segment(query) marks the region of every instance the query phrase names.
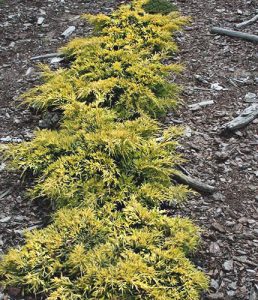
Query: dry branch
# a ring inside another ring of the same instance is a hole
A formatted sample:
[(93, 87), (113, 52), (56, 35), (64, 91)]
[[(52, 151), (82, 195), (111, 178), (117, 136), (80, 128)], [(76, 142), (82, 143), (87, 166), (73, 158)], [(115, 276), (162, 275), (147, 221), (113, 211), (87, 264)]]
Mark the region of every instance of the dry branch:
[(251, 122), (256, 118), (258, 117), (258, 104), (253, 104), (247, 108), (237, 117), (231, 121), (225, 124), (223, 127), (224, 130), (234, 131), (243, 127), (247, 125)]
[(213, 193), (216, 191), (216, 188), (200, 181), (199, 179), (191, 177), (186, 175), (181, 172), (177, 172), (174, 176), (174, 179), (180, 183), (187, 185), (194, 190), (198, 191), (199, 192), (212, 194)]
[(227, 29), (217, 27), (213, 27), (211, 30), (211, 33), (215, 34), (226, 35), (232, 37), (234, 37), (239, 38), (250, 42), (257, 43), (258, 43), (258, 37), (257, 35), (247, 34), (249, 33), (244, 33), (239, 31), (235, 31)]
[(59, 53), (48, 53), (50, 54), (38, 55), (40, 56), (31, 57), (31, 60), (39, 60), (48, 59), (56, 57), (60, 57), (63, 55)]
[(254, 16), (254, 17), (250, 19), (235, 25), (236, 28), (242, 28), (252, 24), (256, 22), (257, 20), (258, 22), (258, 14)]

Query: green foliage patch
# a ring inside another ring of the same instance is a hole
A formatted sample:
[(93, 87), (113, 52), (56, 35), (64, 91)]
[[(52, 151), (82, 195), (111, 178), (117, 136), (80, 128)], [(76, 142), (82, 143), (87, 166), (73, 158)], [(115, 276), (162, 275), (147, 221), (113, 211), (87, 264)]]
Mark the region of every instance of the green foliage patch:
[(165, 15), (177, 10), (177, 8), (175, 4), (173, 4), (168, 0), (149, 0), (143, 7), (147, 13), (154, 14), (160, 13)]
[(199, 239), (199, 230), (188, 218), (168, 217), (159, 209), (162, 203), (176, 203), (184, 200), (190, 191), (184, 186), (174, 184), (171, 178), (176, 171), (176, 165), (182, 163), (182, 158), (177, 152), (178, 138), (182, 130), (176, 127), (163, 128), (154, 118), (165, 114), (166, 110), (175, 106), (179, 99), (179, 87), (170, 80), (171, 72), (178, 73), (182, 68), (178, 64), (163, 64), (178, 48), (170, 36), (188, 20), (176, 13), (166, 15), (146, 13), (142, 6), (148, 1), (136, 0), (130, 4), (122, 6), (110, 16), (100, 15), (86, 17), (94, 24), (95, 36), (75, 39), (60, 51), (71, 61), (70, 67), (53, 71), (43, 65), (44, 83), (30, 90), (24, 97), (29, 105), (40, 110), (59, 109), (63, 115), (57, 130), (37, 130), (32, 141), (10, 146), (6, 152), (11, 161), (11, 166), (22, 171), (23, 175), (34, 175), (35, 181), (29, 192), (32, 198), (51, 199), (57, 210), (51, 224), (45, 228), (27, 233), (25, 245), (17, 249), (11, 249), (0, 261), (1, 284), (5, 286), (20, 286), (24, 292), (44, 295), (47, 300), (78, 300), (82, 299), (125, 300), (143, 299), (150, 300), (197, 300), (201, 291), (207, 288), (207, 279), (203, 273), (197, 270), (187, 257), (196, 249)]

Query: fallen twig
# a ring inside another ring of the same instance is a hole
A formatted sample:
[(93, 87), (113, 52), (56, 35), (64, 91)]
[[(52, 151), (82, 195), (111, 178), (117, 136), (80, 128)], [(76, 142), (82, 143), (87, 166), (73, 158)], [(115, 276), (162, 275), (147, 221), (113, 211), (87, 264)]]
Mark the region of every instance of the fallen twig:
[(248, 20), (235, 25), (236, 28), (242, 28), (246, 26), (250, 25), (256, 22), (257, 20), (258, 22), (258, 14), (256, 15), (252, 18)]
[(201, 102), (188, 105), (188, 106), (191, 111), (195, 111), (200, 109), (201, 108), (215, 103), (214, 102), (213, 100), (209, 100), (207, 101), (203, 101)]
[(178, 173), (174, 174), (174, 179), (180, 183), (188, 185), (191, 188), (199, 192), (212, 194), (213, 193), (216, 191), (216, 188), (200, 181), (200, 180), (186, 175), (181, 172), (176, 172)]
[(62, 54), (60, 53), (48, 53), (50, 54), (46, 54), (37, 56), (31, 57), (31, 60), (39, 60), (48, 59), (56, 57), (62, 57)]
[(232, 37), (234, 37), (239, 38), (250, 42), (257, 43), (258, 43), (258, 37), (257, 35), (247, 34), (249, 33), (244, 33), (239, 31), (235, 31), (227, 29), (217, 27), (213, 27), (211, 30), (211, 33), (215, 34), (226, 35)]
[(234, 131), (243, 127), (247, 125), (251, 122), (256, 118), (258, 117), (258, 104), (253, 104), (247, 108), (237, 117), (231, 121), (227, 123), (222, 127), (225, 132), (225, 130)]

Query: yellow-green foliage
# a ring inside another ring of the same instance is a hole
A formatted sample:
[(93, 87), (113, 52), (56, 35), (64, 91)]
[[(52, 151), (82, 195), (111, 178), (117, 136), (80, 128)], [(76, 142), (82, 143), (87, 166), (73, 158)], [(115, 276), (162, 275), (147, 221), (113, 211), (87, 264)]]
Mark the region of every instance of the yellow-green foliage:
[(38, 109), (46, 109), (50, 107), (56, 107), (63, 108), (64, 104), (78, 101), (96, 106), (107, 107), (112, 107), (118, 112), (120, 117), (125, 118), (147, 114), (153, 116), (164, 114), (168, 108), (174, 107), (178, 98), (179, 87), (168, 81), (169, 73), (173, 72), (178, 73), (182, 68), (177, 64), (162, 64), (163, 60), (169, 57), (169, 53), (178, 49), (171, 37), (172, 33), (186, 23), (186, 18), (179, 16), (177, 12), (167, 16), (146, 14), (140, 5), (143, 1), (135, 1), (132, 5), (123, 6), (109, 17), (104, 15), (90, 16), (84, 16), (94, 24), (98, 35), (93, 37), (75, 39), (62, 49), (63, 54), (73, 58), (70, 68), (53, 71), (44, 66), (44, 76), (47, 82), (30, 90), (25, 96), (26, 102)]
[(59, 109), (63, 114), (58, 130), (38, 130), (32, 141), (11, 146), (8, 151), (12, 166), (35, 177), (34, 185), (30, 191), (31, 196), (51, 199), (58, 210), (52, 223), (44, 229), (27, 233), (25, 245), (19, 249), (11, 249), (0, 262), (1, 283), (5, 286), (19, 286), (26, 292), (44, 295), (49, 300), (78, 300), (82, 299), (125, 300), (197, 300), (201, 291), (207, 288), (207, 279), (189, 260), (189, 255), (196, 248), (199, 238), (198, 228), (187, 219), (176, 217), (171, 219), (158, 209), (162, 203), (174, 203), (184, 200), (189, 191), (185, 186), (173, 184), (172, 177), (176, 165), (182, 162), (181, 156), (176, 152), (177, 139), (181, 132), (181, 128), (171, 127), (163, 130), (158, 122), (150, 118), (157, 116), (176, 104), (179, 88), (168, 80), (170, 72), (177, 72), (182, 68), (176, 64), (168, 65), (162, 64), (177, 47), (171, 39), (171, 34), (185, 23), (186, 19), (174, 13), (166, 16), (146, 14), (142, 8), (144, 0), (134, 0), (132, 4), (123, 6), (110, 16), (101, 15), (88, 17), (95, 27), (96, 36), (72, 40), (62, 51), (72, 61), (70, 68), (53, 71), (44, 66), (45, 83), (29, 91), (24, 100), (37, 109)]
[(133, 194), (141, 201), (146, 201), (150, 206), (158, 205), (163, 201), (173, 202), (183, 199), (187, 191), (186, 187), (178, 185), (173, 186), (170, 177), (174, 171), (173, 166), (181, 162), (181, 157), (175, 152), (177, 144), (175, 138), (181, 131), (172, 127), (164, 131), (158, 142), (156, 138), (160, 130), (156, 122), (147, 118), (139, 118), (131, 121), (115, 122), (115, 113), (103, 108), (93, 108), (78, 102), (66, 106), (64, 120), (59, 131), (42, 130), (37, 132), (35, 137), (32, 141), (11, 147), (8, 154), (13, 156), (13, 165), (38, 177), (37, 184), (31, 191), (33, 197), (48, 197), (57, 203), (59, 207), (65, 205), (76, 206), (82, 204), (89, 206), (101, 205), (108, 199), (122, 203)]
[(117, 212), (114, 205), (108, 205), (96, 212), (88, 208), (84, 209), (63, 209), (58, 212), (53, 224), (44, 229), (27, 234), (27, 244), (20, 249), (10, 251), (1, 264), (0, 271), (8, 277), (9, 284), (18, 284), (32, 293), (43, 292), (48, 294), (48, 300), (97, 299), (147, 299), (151, 300), (156, 299), (163, 300), (174, 299), (193, 300), (198, 299), (199, 291), (206, 287), (207, 281), (203, 274), (192, 265), (185, 255), (194, 249), (198, 241), (197, 228), (187, 219), (165, 217), (159, 210), (148, 210), (135, 200), (130, 200), (122, 211)]

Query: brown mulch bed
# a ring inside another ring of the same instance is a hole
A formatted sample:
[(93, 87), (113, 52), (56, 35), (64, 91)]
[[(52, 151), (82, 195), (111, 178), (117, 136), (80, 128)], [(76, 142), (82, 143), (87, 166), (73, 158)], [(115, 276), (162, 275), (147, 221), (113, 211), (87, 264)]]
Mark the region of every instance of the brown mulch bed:
[[(209, 29), (214, 25), (233, 29), (234, 25), (253, 16), (258, 7), (253, 1), (241, 0), (186, 0), (177, 1), (182, 14), (192, 16), (192, 23), (185, 32), (176, 36), (182, 50), (174, 60), (185, 64), (185, 70), (181, 77), (176, 80), (184, 86), (183, 104), (179, 111), (168, 115), (166, 122), (187, 125), (187, 136), (182, 139), (182, 145), (180, 149), (188, 160), (184, 167), (192, 175), (218, 188), (214, 195), (195, 195), (175, 213), (190, 217), (203, 228), (203, 243), (194, 258), (197, 265), (212, 277), (210, 292), (202, 299), (223, 299), (256, 300), (258, 287), (258, 144), (258, 120), (240, 130), (226, 135), (221, 134), (221, 126), (229, 121), (250, 104), (244, 101), (247, 93), (256, 93), (258, 98), (258, 61), (257, 45), (234, 39), (209, 34)], [(90, 30), (78, 16), (83, 12), (109, 12), (118, 4), (125, 1), (105, 0), (87, 1), (33, 0), (22, 0), (16, 1), (0, 0), (0, 34), (1, 38), (0, 53), (0, 140), (2, 144), (12, 141), (30, 139), (41, 117), (19, 106), (19, 94), (40, 81), (35, 62), (29, 59), (33, 56), (54, 52), (67, 41), (60, 34), (72, 24), (77, 28), (72, 36), (87, 34)], [(25, 189), (18, 175), (9, 173), (0, 160), (0, 252), (23, 242), (23, 232), (26, 227), (30, 229), (43, 226), (47, 221), (50, 207), (29, 201), (24, 193)], [(190, 111), (188, 105), (212, 99), (215, 103), (195, 111)], [(257, 23), (245, 28), (246, 32), (258, 34), (258, 27)], [(224, 89), (219, 91), (212, 89), (211, 85), (216, 83)], [(39, 16), (45, 17), (43, 25), (36, 25)]]
[[(192, 16), (193, 22), (191, 26), (180, 39), (181, 49), (178, 60), (185, 64), (185, 71), (179, 81), (185, 86), (183, 98), (184, 104), (177, 116), (171, 116), (168, 120), (179, 118), (188, 128), (188, 137), (184, 137), (182, 151), (189, 160), (185, 167), (192, 176), (200, 177), (203, 181), (217, 186), (217, 192), (213, 195), (194, 196), (185, 206), (183, 215), (188, 215), (193, 219), (204, 229), (202, 249), (197, 254), (196, 260), (212, 278), (211, 285), (211, 294), (207, 299), (236, 299), (251, 300), (258, 299), (257, 289), (258, 285), (258, 156), (258, 124), (257, 119), (250, 125), (233, 133), (223, 135), (221, 126), (236, 117), (245, 108), (251, 104), (244, 101), (247, 93), (256, 93), (258, 102), (258, 60), (257, 45), (226, 37), (211, 35), (209, 31), (211, 27), (217, 26), (234, 29), (234, 25), (253, 16), (257, 8), (254, 1), (231, 0), (201, 1), (190, 0), (178, 2), (180, 8), (183, 13)], [(196, 111), (190, 111), (188, 105), (213, 99), (214, 104), (202, 108)], [(257, 23), (240, 30), (254, 34), (258, 34), (258, 25)], [(217, 83), (225, 89), (220, 91), (212, 90), (211, 85)]]

